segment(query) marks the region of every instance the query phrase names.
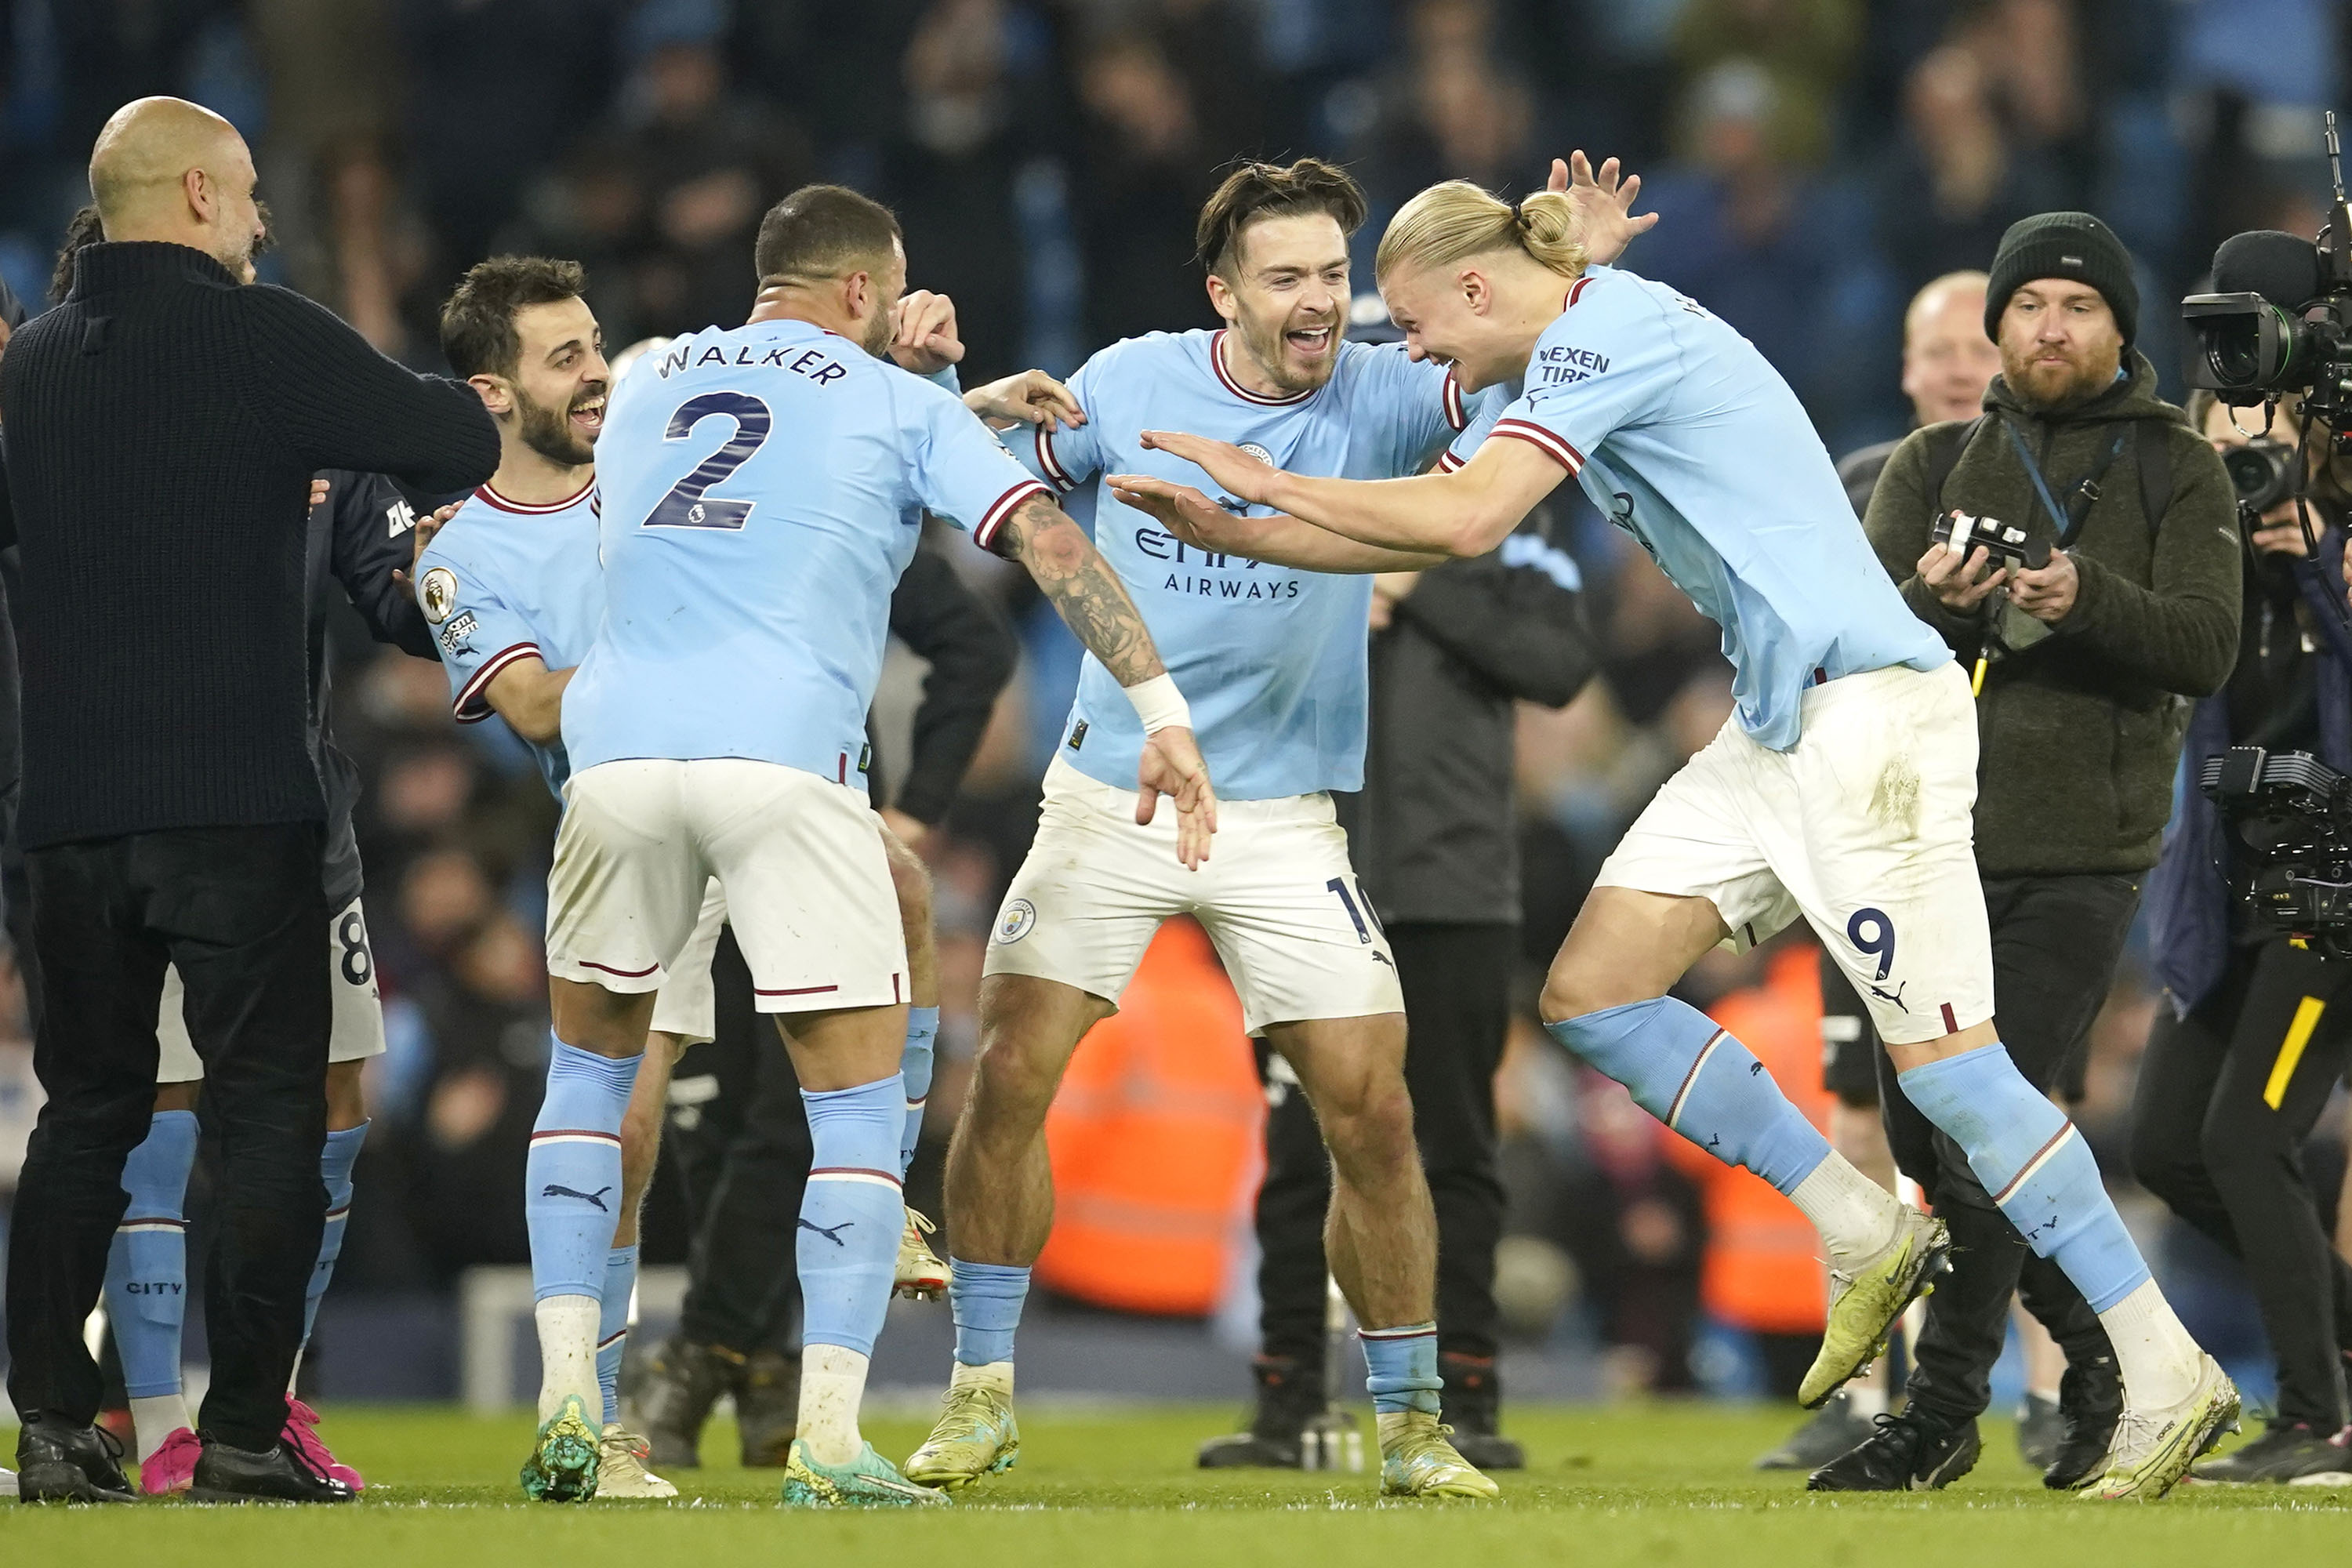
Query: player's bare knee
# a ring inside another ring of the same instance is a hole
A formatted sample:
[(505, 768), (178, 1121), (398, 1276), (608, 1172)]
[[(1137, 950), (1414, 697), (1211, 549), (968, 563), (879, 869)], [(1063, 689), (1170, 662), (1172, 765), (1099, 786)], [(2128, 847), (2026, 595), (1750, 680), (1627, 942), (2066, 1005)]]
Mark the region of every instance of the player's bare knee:
[(1016, 1030), (986, 1031), (975, 1059), (966, 1113), (990, 1137), (1043, 1123), (1070, 1054)]
[(1413, 1119), (1410, 1096), (1401, 1074), (1367, 1074), (1328, 1086), (1314, 1103), (1325, 1141), (1343, 1175), (1370, 1175), (1400, 1161), (1418, 1158), (1413, 1141)]
[(1601, 989), (1593, 984), (1591, 976), (1557, 963), (1548, 974), (1539, 997), (1539, 1017), (1547, 1025), (1566, 1021), (1601, 1009), (1612, 1004), (1600, 1000)]

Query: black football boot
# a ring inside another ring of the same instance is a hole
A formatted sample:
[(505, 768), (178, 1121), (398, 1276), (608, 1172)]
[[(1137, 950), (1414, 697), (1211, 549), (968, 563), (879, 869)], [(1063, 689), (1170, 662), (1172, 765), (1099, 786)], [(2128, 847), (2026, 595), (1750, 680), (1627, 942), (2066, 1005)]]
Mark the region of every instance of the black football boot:
[(1974, 1419), (1954, 1427), (1927, 1411), (1909, 1411), (1874, 1417), (1874, 1433), (1848, 1453), (1814, 1471), (1808, 1479), (1809, 1491), (1886, 1491), (1941, 1489), (1973, 1468), (1981, 1452), (1981, 1440)]
[(1301, 1438), (1307, 1423), (1323, 1411), (1325, 1404), (1321, 1369), (1305, 1365), (1294, 1358), (1260, 1356), (1252, 1363), (1257, 1394), (1247, 1431), (1207, 1440), (1199, 1450), (1197, 1465), (1204, 1468), (1302, 1468)]

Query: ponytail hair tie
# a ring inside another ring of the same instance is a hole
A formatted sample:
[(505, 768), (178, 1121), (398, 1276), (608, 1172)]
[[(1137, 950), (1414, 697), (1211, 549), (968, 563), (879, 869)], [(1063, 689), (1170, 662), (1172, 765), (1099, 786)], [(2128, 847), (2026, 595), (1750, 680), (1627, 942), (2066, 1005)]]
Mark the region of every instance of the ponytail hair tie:
[(1529, 224), (1524, 205), (1526, 198), (1523, 197), (1512, 204), (1511, 210), (1513, 222), (1516, 228), (1523, 232), (1528, 229)]

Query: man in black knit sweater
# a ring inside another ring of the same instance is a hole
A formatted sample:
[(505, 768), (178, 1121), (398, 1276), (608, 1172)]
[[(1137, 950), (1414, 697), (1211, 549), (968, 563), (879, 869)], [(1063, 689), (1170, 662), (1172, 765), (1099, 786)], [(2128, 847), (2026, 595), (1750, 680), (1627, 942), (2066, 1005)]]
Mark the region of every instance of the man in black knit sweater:
[(326, 803), (310, 745), (305, 540), (310, 475), (328, 467), (391, 473), (431, 492), (472, 487), (497, 467), (495, 427), (469, 388), (415, 376), (378, 354), (331, 314), (289, 292), (239, 282), (260, 228), (250, 153), (225, 120), (175, 99), (126, 105), (100, 134), (89, 174), (109, 241), (82, 252), (68, 300), (16, 333), (0, 364), (0, 411), (8, 446), (0, 536), (21, 543), (24, 597), (18, 608), (25, 764), (19, 817), (46, 996), (35, 1052), (47, 1101), (26, 1158), (10, 1248), (6, 1306), (22, 1496), (111, 1500), (131, 1495), (92, 1425), (100, 1386), (79, 1329), (101, 1289), (110, 1241), (124, 1210), (123, 1160), (146, 1133), (158, 1060), (154, 1024), (166, 963), (177, 964), (222, 1142), (222, 1213), (206, 1288), (214, 1383), (204, 1407), (194, 1497), (340, 1500), (352, 1495), (281, 1440), (287, 1385), (327, 1205), (320, 1174), (331, 1001), (318, 939), (328, 915), (320, 874)]

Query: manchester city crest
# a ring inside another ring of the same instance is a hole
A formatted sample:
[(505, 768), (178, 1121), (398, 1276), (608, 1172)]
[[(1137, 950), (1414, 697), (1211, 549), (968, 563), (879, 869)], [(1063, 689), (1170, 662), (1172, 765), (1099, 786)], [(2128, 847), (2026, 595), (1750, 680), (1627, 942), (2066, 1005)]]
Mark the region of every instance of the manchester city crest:
[(457, 582), (453, 573), (445, 567), (436, 566), (425, 573), (421, 582), (421, 605), (428, 621), (436, 626), (446, 620), (455, 605), (457, 590)]
[(1255, 443), (1245, 443), (1239, 446), (1239, 450), (1269, 467), (1276, 467), (1274, 459), (1269, 450), (1261, 445)]
[(1034, 904), (1024, 899), (1015, 899), (1007, 903), (1001, 913), (993, 939), (1000, 944), (1010, 944), (1019, 942), (1034, 929), (1037, 917)]

